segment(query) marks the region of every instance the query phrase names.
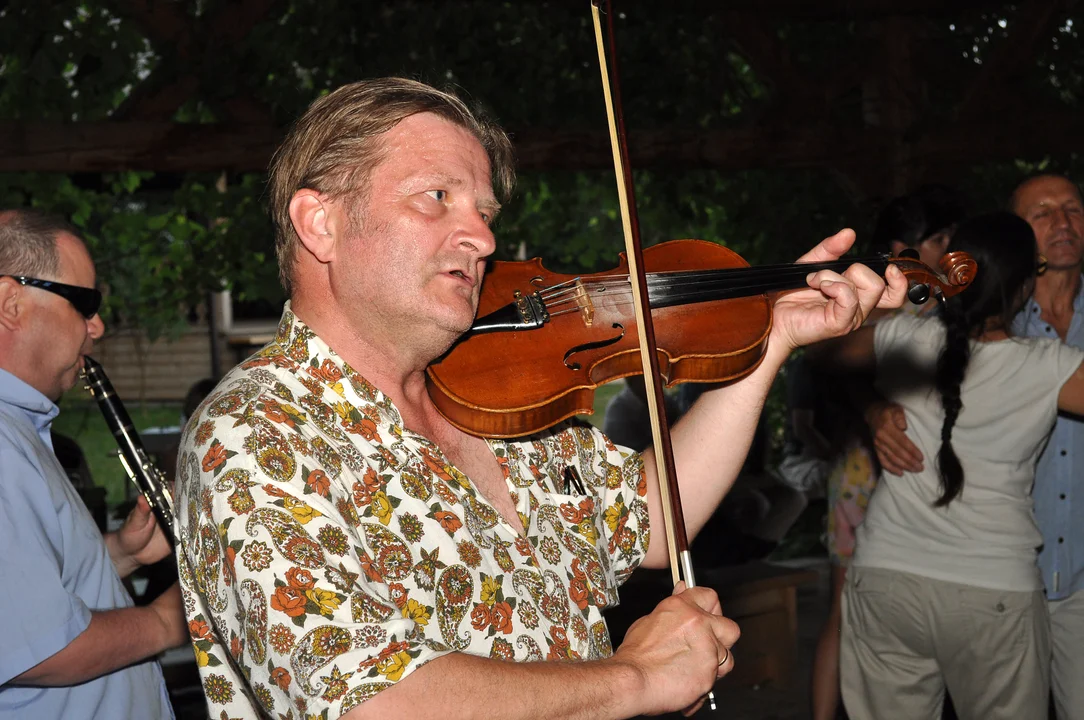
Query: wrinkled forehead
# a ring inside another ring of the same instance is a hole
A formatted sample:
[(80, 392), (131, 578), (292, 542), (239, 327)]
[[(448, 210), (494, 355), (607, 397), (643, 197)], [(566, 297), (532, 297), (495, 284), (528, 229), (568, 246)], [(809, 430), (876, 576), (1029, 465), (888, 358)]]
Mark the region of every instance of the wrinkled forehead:
[(96, 278), (96, 271), (88, 249), (82, 240), (77, 237), (66, 232), (60, 232), (55, 239), (59, 258), (59, 280), (90, 287), (94, 285)]
[(1081, 193), (1075, 184), (1064, 178), (1051, 176), (1034, 179), (1024, 184), (1018, 191), (1016, 195), (1016, 209), (1018, 213), (1024, 213), (1045, 206), (1060, 206), (1073, 201), (1081, 205)]

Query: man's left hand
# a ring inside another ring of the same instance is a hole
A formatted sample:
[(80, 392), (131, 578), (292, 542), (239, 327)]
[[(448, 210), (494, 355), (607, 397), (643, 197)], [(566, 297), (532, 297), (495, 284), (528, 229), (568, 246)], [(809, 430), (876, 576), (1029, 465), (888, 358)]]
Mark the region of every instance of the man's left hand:
[(139, 495), (135, 506), (121, 528), (107, 537), (107, 545), (116, 570), (121, 577), (125, 577), (138, 567), (156, 562), (168, 556), (172, 550), (145, 498)]
[[(773, 340), (783, 343), (787, 351), (818, 341), (846, 334), (860, 327), (873, 308), (899, 308), (906, 298), (907, 280), (895, 265), (888, 266), (884, 279), (864, 265), (854, 264), (841, 274), (826, 270), (811, 273), (807, 280), (810, 288), (782, 295), (774, 305)], [(800, 258), (798, 262), (827, 262), (837, 260), (851, 248), (855, 238), (853, 230), (845, 229), (826, 239)]]

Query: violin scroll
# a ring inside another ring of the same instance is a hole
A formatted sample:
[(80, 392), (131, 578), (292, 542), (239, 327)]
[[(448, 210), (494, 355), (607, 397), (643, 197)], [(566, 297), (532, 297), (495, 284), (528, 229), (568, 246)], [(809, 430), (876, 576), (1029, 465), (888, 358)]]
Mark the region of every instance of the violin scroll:
[(954, 296), (968, 287), (974, 279), (978, 269), (976, 261), (966, 252), (949, 252), (940, 259), (938, 272), (919, 261), (917, 252), (908, 249), (898, 257), (888, 259), (886, 263), (896, 265), (909, 280), (908, 298), (912, 303), (923, 304), (933, 295), (939, 300)]

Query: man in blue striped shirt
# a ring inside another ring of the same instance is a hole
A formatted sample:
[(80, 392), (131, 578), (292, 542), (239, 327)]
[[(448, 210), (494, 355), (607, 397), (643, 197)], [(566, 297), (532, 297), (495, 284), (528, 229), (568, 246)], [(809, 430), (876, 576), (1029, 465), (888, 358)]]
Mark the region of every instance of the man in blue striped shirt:
[[(1084, 508), (1084, 420), (1061, 415), (1038, 465), (1033, 493), (1036, 516), (1044, 541), (1039, 557), (1050, 611), (1053, 649), (1052, 686), (1059, 720), (1084, 720), (1084, 523), (1073, 521), (1074, 506), (1078, 517)], [(1078, 187), (1064, 177), (1044, 174), (1023, 182), (1012, 195), (1012, 210), (1030, 223), (1036, 235), (1038, 250), (1047, 263), (1045, 272), (1037, 279), (1034, 294), (1013, 324), (1017, 335), (1039, 337), (1059, 337), (1074, 347), (1084, 348), (1084, 285), (1080, 271), (1084, 254), (1084, 207)]]

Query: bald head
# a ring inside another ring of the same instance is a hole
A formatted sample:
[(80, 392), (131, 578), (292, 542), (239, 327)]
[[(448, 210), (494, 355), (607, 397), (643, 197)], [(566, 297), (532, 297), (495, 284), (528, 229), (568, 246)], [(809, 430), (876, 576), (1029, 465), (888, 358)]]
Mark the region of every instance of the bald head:
[(1081, 196), (1079, 189), (1074, 183), (1064, 176), (1049, 174), (1031, 177), (1020, 183), (1013, 192), (1010, 199), (1010, 210), (1023, 217), (1029, 204), (1035, 201), (1037, 195), (1041, 196), (1053, 193), (1062, 193), (1072, 195), (1080, 202)]
[(62, 234), (67, 234), (80, 239), (78, 231), (63, 219), (29, 209), (0, 210), (0, 274), (56, 279), (60, 269), (60, 257), (56, 240)]

